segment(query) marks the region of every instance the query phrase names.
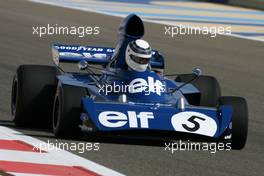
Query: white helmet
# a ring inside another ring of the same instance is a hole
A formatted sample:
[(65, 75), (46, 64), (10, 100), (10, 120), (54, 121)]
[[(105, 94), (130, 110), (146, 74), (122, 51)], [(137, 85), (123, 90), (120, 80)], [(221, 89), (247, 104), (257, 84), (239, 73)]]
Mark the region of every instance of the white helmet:
[(136, 71), (141, 72), (145, 71), (147, 68), (152, 55), (152, 51), (150, 45), (144, 40), (138, 39), (134, 41), (131, 41), (128, 45), (126, 50), (126, 54), (125, 59), (128, 66), (132, 69)]

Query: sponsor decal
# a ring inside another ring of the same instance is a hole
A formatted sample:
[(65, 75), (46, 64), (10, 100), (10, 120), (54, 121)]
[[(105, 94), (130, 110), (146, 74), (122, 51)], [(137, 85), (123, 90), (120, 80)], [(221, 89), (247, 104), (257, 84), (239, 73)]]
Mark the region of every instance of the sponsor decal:
[(64, 50), (79, 51), (94, 52), (106, 52), (113, 53), (114, 51), (114, 49), (112, 48), (105, 48), (97, 47), (81, 46), (69, 46), (59, 45), (55, 45), (54, 48), (58, 50)]
[(94, 53), (96, 54), (84, 52), (83, 55), (84, 57), (90, 59), (91, 58), (104, 59), (108, 56), (106, 54), (100, 53)]
[(155, 82), (153, 77), (148, 77), (147, 80), (141, 78), (137, 78), (133, 80), (129, 83), (129, 93), (136, 93), (145, 92), (145, 95), (148, 95), (152, 92), (153, 93), (159, 94), (157, 95), (161, 96), (161, 93), (165, 91), (165, 87), (163, 83), (161, 81), (157, 80), (155, 80)]
[(127, 111), (127, 113), (126, 114), (121, 112), (113, 111), (104, 111), (99, 114), (99, 121), (103, 126), (113, 128), (119, 128), (125, 126), (127, 123), (130, 128), (149, 128), (149, 120), (154, 119), (154, 116), (152, 112), (141, 112), (137, 113), (134, 111)]
[(58, 54), (62, 57), (84, 57), (82, 55), (78, 53), (68, 52), (61, 52)]

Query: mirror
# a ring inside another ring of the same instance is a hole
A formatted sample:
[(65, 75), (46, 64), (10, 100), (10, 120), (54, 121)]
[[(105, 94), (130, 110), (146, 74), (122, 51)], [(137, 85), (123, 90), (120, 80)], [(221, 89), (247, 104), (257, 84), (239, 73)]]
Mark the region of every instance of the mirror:
[(86, 70), (88, 66), (88, 62), (84, 60), (82, 60), (78, 62), (78, 68), (81, 70)]
[(202, 74), (202, 70), (198, 68), (194, 68), (192, 71), (193, 74), (197, 76), (200, 76)]

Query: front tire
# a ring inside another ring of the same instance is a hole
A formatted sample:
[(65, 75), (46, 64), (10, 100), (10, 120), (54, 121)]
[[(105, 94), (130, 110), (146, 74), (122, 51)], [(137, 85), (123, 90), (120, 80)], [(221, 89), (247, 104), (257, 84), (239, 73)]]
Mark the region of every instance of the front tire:
[(13, 120), (16, 126), (25, 127), (29, 126), (42, 127), (50, 127), (51, 125), (52, 110), (53, 102), (56, 90), (57, 80), (56, 76), (58, 72), (56, 68), (51, 66), (33, 65), (22, 65), (19, 66), (13, 79), (12, 91), (11, 100), (11, 112)]
[(219, 100), (219, 104), (222, 105), (228, 105), (232, 106), (233, 110), (232, 123), (231, 135), (232, 134), (231, 140), (232, 144), (232, 149), (239, 149), (237, 150), (243, 149), (246, 143), (248, 130), (248, 110), (247, 103), (245, 99), (241, 97), (221, 97)]
[(81, 129), (79, 128), (80, 122), (81, 124), (80, 116), (82, 112), (82, 98), (86, 97), (86, 92), (85, 88), (77, 87), (60, 83), (58, 85), (53, 107), (53, 131), (56, 137), (63, 138), (75, 138), (80, 137), (81, 133)]
[[(195, 86), (200, 92), (200, 98), (198, 101), (196, 100), (189, 101), (192, 102), (199, 102), (200, 107), (201, 106), (216, 107), (218, 103), (218, 100), (221, 95), (221, 90), (220, 86), (218, 82), (215, 77), (203, 75), (201, 76), (200, 76), (195, 80), (190, 83)], [(181, 74), (176, 77), (175, 81), (180, 82), (184, 82), (184, 83), (189, 81), (195, 76), (192, 74)]]

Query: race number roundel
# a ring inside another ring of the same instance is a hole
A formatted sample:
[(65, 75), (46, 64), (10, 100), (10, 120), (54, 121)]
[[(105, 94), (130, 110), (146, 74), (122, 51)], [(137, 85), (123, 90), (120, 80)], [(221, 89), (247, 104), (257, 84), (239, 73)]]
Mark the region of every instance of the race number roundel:
[(171, 121), (173, 128), (174, 126), (175, 131), (192, 133), (199, 134), (207, 136), (214, 136), (217, 130), (217, 125), (215, 121), (210, 117), (204, 114), (196, 112), (188, 111), (184, 112), (181, 112), (172, 116)]

